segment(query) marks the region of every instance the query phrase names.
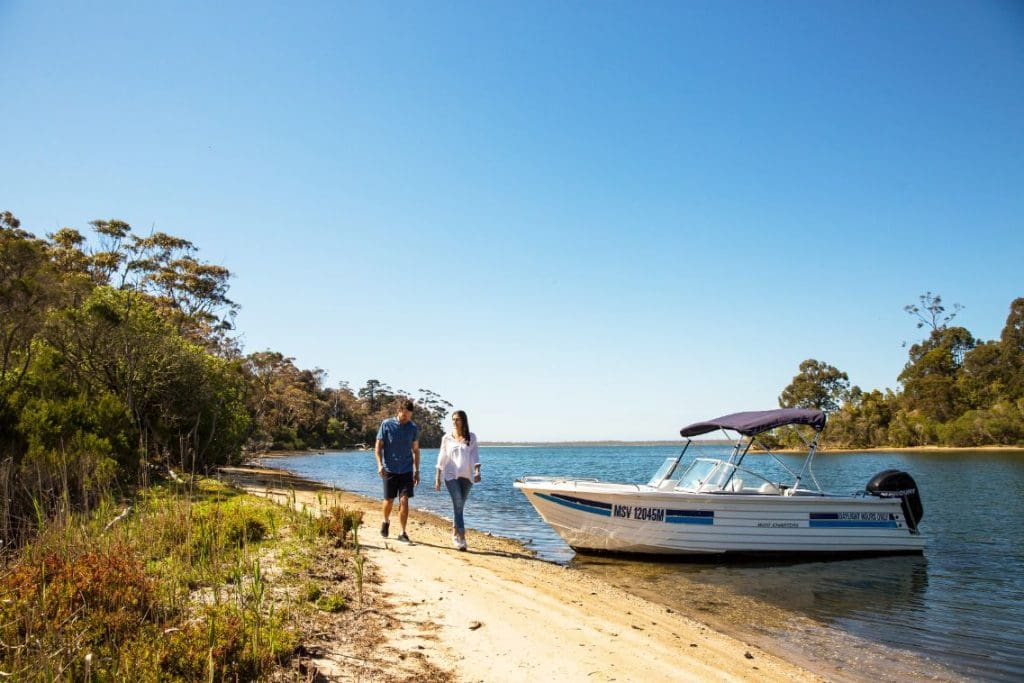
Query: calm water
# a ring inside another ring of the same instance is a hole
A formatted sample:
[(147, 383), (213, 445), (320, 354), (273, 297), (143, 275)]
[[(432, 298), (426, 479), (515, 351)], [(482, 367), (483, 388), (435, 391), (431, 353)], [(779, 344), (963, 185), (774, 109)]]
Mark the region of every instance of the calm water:
[[(645, 482), (665, 458), (677, 454), (673, 447), (498, 447), (481, 449), (484, 481), (473, 488), (466, 512), (467, 526), (524, 541), (545, 559), (578, 567), (623, 588), (702, 619), (756, 643), (781, 647), (789, 656), (832, 678), (902, 680), (906, 678), (1024, 680), (1024, 480), (1024, 455), (991, 452), (819, 454), (814, 470), (825, 491), (841, 493), (860, 490), (875, 472), (891, 468), (905, 469), (916, 478), (926, 510), (921, 527), (929, 541), (924, 557), (899, 557), (828, 562), (737, 564), (643, 562), (576, 556), (541, 519), (511, 481), (525, 474), (594, 477), (607, 481)], [(381, 487), (370, 452), (294, 456), (269, 462), (301, 475), (377, 498)], [(435, 451), (423, 450), (425, 484), (418, 489), (412, 505), (451, 518), (448, 492), (432, 490)], [(699, 455), (718, 455), (722, 451), (706, 446)], [(747, 464), (769, 462), (762, 456), (749, 456)]]

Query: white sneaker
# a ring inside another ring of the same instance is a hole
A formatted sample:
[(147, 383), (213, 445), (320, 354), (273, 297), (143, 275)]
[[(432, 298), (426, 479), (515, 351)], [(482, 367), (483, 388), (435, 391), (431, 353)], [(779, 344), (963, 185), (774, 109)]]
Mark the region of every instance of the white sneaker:
[(467, 549), (467, 545), (465, 539), (459, 539), (458, 544), (458, 549), (461, 551), (466, 551)]

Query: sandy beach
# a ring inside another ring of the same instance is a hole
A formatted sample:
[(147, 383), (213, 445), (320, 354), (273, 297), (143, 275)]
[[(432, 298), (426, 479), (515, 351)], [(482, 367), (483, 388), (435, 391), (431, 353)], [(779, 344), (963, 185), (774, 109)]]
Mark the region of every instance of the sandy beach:
[[(423, 678), (444, 678), (461, 681), (819, 681), (823, 679), (768, 652), (717, 631), (693, 619), (623, 591), (573, 569), (535, 559), (517, 542), (468, 530), (469, 552), (460, 552), (450, 546), (450, 522), (434, 515), (412, 510), (408, 529), (412, 544), (393, 541), (398, 532), (397, 511), (393, 514), (391, 540), (380, 537), (380, 502), (345, 492), (332, 492), (343, 506), (364, 511), (365, 523), (359, 539), (383, 598), (384, 639), (375, 666), (390, 667), (409, 679), (417, 679), (417, 666), (423, 665)], [(326, 488), (272, 468), (241, 467), (223, 469), (223, 478), (251, 493), (269, 497), (281, 503), (314, 509)], [(328, 659), (316, 663), (329, 678), (359, 680)]]

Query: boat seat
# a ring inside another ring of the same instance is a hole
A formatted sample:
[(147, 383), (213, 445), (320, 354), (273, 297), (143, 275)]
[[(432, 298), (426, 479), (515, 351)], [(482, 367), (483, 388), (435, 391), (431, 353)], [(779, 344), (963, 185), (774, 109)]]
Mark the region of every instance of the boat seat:
[(728, 490), (734, 492), (741, 492), (743, 488), (743, 479), (735, 477), (731, 479), (727, 487)]
[(778, 487), (773, 484), (769, 482), (765, 482), (758, 488), (758, 493), (763, 494), (777, 494), (781, 493)]

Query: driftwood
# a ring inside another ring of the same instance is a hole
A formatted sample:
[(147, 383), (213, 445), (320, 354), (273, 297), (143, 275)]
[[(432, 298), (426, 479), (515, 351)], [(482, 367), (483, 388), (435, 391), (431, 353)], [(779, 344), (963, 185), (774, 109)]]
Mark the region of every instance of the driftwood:
[(117, 523), (121, 521), (127, 517), (130, 513), (132, 509), (132, 506), (128, 506), (118, 515), (114, 518), (105, 526), (104, 531), (108, 531)]

